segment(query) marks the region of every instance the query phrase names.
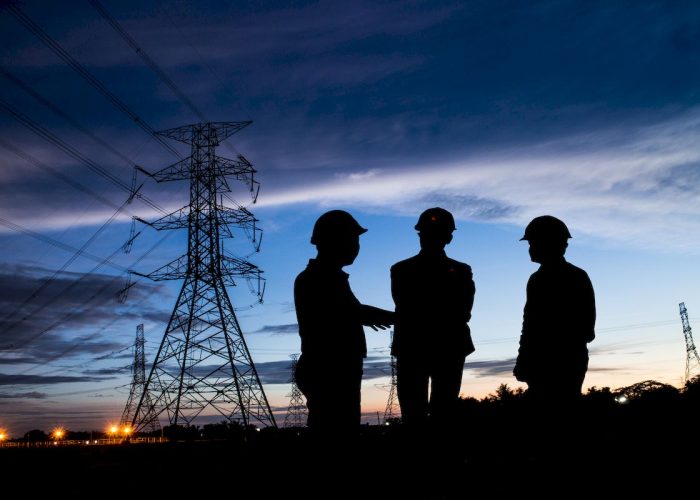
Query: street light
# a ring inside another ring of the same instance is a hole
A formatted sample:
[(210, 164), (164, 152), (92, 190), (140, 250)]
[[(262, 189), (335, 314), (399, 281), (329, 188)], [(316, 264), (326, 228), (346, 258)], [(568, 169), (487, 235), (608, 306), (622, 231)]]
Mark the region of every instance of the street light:
[(59, 427), (59, 428), (54, 429), (52, 433), (52, 436), (54, 440), (54, 444), (57, 445), (60, 440), (62, 440), (65, 435), (65, 431), (64, 429)]
[(8, 434), (6, 430), (1, 428), (0, 429), (0, 444), (4, 441), (8, 439)]
[(112, 440), (114, 440), (116, 435), (118, 432), (118, 426), (114, 425), (110, 425), (108, 429), (108, 433), (110, 436)]

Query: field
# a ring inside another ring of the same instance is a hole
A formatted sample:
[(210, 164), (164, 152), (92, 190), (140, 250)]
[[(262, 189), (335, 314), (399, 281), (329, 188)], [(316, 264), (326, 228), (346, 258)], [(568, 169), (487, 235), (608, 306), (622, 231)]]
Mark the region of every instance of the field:
[(0, 449), (0, 460), (4, 488), (19, 488), (24, 494), (51, 493), (74, 496), (157, 495), (220, 495), (231, 498), (473, 498), (486, 494), (495, 499), (506, 496), (572, 498), (630, 497), (660, 492), (666, 498), (697, 490), (697, 410), (683, 404), (648, 404), (619, 408), (590, 404), (575, 414), (552, 414), (534, 419), (516, 404), (500, 404), (465, 405), (462, 424), (449, 431), (432, 431), (422, 435), (408, 433), (400, 425), (363, 427), (358, 435), (346, 441), (330, 435), (315, 441), (305, 429), (264, 429), (236, 439), (173, 441), (167, 443), (9, 448)]

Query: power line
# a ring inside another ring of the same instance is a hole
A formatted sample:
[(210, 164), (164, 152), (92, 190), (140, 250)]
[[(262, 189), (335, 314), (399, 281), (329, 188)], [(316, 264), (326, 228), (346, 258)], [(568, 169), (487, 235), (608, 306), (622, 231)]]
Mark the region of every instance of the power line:
[(134, 360), (132, 366), (132, 381), (128, 398), (120, 420), (120, 426), (129, 426), (134, 419), (140, 420), (145, 420), (149, 422), (148, 426), (143, 430), (154, 432), (160, 429), (160, 425), (158, 420), (155, 416), (147, 415), (138, 415), (139, 408), (138, 404), (143, 398), (147, 403), (141, 406), (142, 411), (149, 409), (152, 411), (151, 399), (146, 387), (145, 370), (145, 349), (144, 324), (138, 324), (136, 332), (136, 337), (134, 345)]
[[(253, 423), (276, 426), (276, 422), (225, 286), (235, 277), (260, 279), (262, 271), (252, 263), (222, 254), (222, 238), (232, 235), (229, 227), (245, 227), (255, 219), (248, 211), (228, 209), (220, 205), (219, 193), (229, 190), (226, 176), (250, 182), (255, 171), (248, 162), (227, 160), (216, 156), (215, 149), (222, 140), (247, 126), (250, 122), (216, 122), (184, 126), (160, 132), (166, 137), (191, 144), (191, 155), (188, 161), (169, 166), (152, 175), (156, 181), (190, 180), (190, 205), (150, 224), (157, 229), (188, 228), (188, 253), (148, 275), (152, 280), (184, 279), (183, 284), (150, 372), (146, 386), (152, 397), (151, 409), (141, 407), (148, 404), (142, 397), (137, 415), (166, 415), (171, 425), (190, 425), (205, 411), (216, 412), (230, 422), (239, 421), (246, 426)], [(133, 423), (138, 431), (148, 425), (149, 421), (136, 419)]]
[(76, 253), (85, 258), (99, 263), (103, 263), (108, 266), (122, 273), (126, 273), (130, 270), (120, 265), (100, 257), (85, 251), (59, 241), (31, 230), (18, 224), (12, 222), (0, 216), (0, 225), (19, 233), (26, 235), (65, 251)]
[(700, 376), (700, 356), (699, 356), (695, 346), (689, 321), (686, 307), (683, 301), (679, 306), (686, 347), (686, 353), (685, 376), (684, 382), (686, 383), (692, 379), (692, 374), (694, 373)]
[(202, 122), (210, 121), (207, 118), (155, 62), (145, 51), (108, 12), (98, 0), (89, 0), (89, 2), (98, 12), (126, 42), (147, 65), (173, 92), (198, 118)]
[[(27, 345), (57, 327), (81, 313), (91, 310), (90, 308), (79, 310), (75, 308), (60, 319), (23, 343), (17, 346), (13, 346), (11, 350), (16, 350)], [(110, 258), (118, 253), (122, 249), (117, 249), (112, 255), (99, 264), (89, 272), (83, 275), (77, 280), (70, 284), (63, 292), (69, 291), (81, 281), (91, 275), (106, 263)], [(158, 241), (145, 253), (132, 263), (132, 267), (138, 264), (168, 239), (171, 235), (167, 235)], [(119, 279), (121, 279), (122, 275), (117, 275), (83, 303), (84, 304), (90, 303), (94, 299), (110, 287)], [(72, 346), (59, 355), (49, 360), (52, 361), (59, 359), (76, 348), (78, 346)], [(105, 329), (106, 326), (94, 334), (92, 338)], [(125, 272), (130, 273), (130, 271)]]
[[(131, 186), (112, 174), (76, 149), (65, 142), (56, 136), (44, 127), (14, 108), (4, 100), (0, 99), (0, 109), (14, 118), (27, 128), (54, 145), (84, 165), (91, 170), (104, 178), (120, 189), (126, 192), (131, 196), (135, 194), (135, 187)], [(135, 196), (157, 211), (164, 214), (167, 212), (157, 204), (141, 194)]]
[(26, 93), (42, 104), (73, 127), (87, 136), (99, 145), (121, 159), (130, 166), (136, 166), (135, 162), (105, 141), (86, 128), (79, 122), (25, 82), (4, 68), (0, 66), (0, 74), (20, 88)]
[(7, 8), (14, 17), (19, 21), (28, 29), (43, 43), (117, 108), (127, 116), (178, 158), (182, 158), (179, 152), (166, 142), (164, 138), (157, 135), (156, 131), (133, 111), (120, 99), (111, 92), (94, 76), (81, 64), (76, 60), (57, 42), (52, 38), (28, 16), (14, 4), (10, 4)]
[(79, 191), (85, 193), (111, 208), (118, 209), (120, 206), (89, 188), (77, 181), (63, 174), (54, 168), (42, 162), (30, 154), (22, 150), (0, 138), (0, 146), (13, 153), (22, 159), (45, 171)]
[(289, 356), (293, 360), (290, 367), (291, 373), (291, 390), (287, 397), (291, 398), (284, 423), (284, 427), (301, 428), (305, 426), (308, 418), (308, 411), (302, 393), (297, 384), (296, 375), (296, 370), (298, 362), (298, 354), (293, 354)]
[[(0, 327), (5, 326), (9, 320), (35, 298), (45, 289), (80, 256), (101, 234), (109, 225), (122, 211), (131, 200), (129, 199), (122, 204), (112, 215), (65, 263), (48, 278), (41, 283), (27, 298), (8, 315), (4, 317), (2, 322), (0, 323)], [(104, 262), (110, 261), (121, 249), (121, 248), (115, 252), (100, 263), (98, 267), (102, 266)], [(20, 322), (16, 322), (4, 328), (1, 333), (3, 334)], [(45, 304), (35, 310), (34, 314), (46, 307), (49, 304)]]

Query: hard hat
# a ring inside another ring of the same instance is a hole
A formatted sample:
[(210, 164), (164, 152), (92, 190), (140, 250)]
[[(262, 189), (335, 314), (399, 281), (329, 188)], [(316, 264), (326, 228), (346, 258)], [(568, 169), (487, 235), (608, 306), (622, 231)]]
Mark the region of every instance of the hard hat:
[(350, 213), (342, 210), (331, 210), (321, 215), (317, 220), (312, 231), (311, 244), (317, 245), (320, 241), (340, 237), (338, 236), (359, 235), (364, 233), (368, 230), (362, 227), (354, 218)]
[(434, 207), (426, 210), (420, 215), (417, 223), (414, 228), (419, 231), (423, 231), (433, 229), (437, 229), (449, 231), (454, 231), (456, 228), (454, 218), (450, 212), (440, 207)]
[(527, 226), (523, 236), (520, 240), (555, 240), (564, 241), (572, 237), (565, 223), (559, 219), (549, 215), (545, 215), (534, 218)]

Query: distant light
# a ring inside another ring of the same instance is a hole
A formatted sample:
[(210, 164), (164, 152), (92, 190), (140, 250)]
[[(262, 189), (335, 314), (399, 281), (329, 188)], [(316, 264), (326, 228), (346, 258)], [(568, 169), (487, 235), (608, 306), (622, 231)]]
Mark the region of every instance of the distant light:
[(123, 430), (124, 434), (128, 434), (127, 435), (131, 433), (132, 431), (132, 429), (130, 427), (126, 426)]
[(256, 428), (256, 432), (260, 432), (261, 429), (260, 428)]
[(55, 439), (59, 440), (63, 437), (65, 433), (64, 429), (60, 428), (57, 428), (53, 430), (53, 435)]
[(90, 444), (90, 441), (88, 440), (86, 440), (85, 444), (88, 445)]
[(114, 434), (116, 434), (118, 431), (118, 427), (115, 425), (113, 425), (109, 427), (109, 433)]
[(624, 395), (621, 395), (616, 398), (616, 402), (620, 404), (624, 404), (628, 403), (629, 399)]
[(96, 444), (98, 443), (98, 440), (94, 440), (93, 443)]
[(3, 441), (8, 438), (7, 437), (6, 433), (4, 431), (0, 431), (0, 441)]

